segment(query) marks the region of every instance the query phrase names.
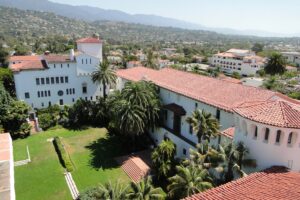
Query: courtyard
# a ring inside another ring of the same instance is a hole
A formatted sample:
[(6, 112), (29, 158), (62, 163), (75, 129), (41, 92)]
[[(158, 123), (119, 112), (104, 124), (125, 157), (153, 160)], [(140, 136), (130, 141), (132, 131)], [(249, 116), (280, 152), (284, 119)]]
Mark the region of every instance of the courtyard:
[(46, 131), (39, 134), (33, 135), (25, 139), (20, 139), (13, 142), (14, 156), (15, 161), (23, 160), (27, 158), (26, 147), (28, 144), (31, 158), (31, 163), (21, 166), (15, 167), (15, 180), (16, 196), (18, 200), (28, 199), (32, 200), (49, 199), (71, 199), (71, 195), (63, 175), (64, 169), (60, 163), (50, 138), (57, 136), (61, 137), (64, 144), (71, 158), (74, 168), (72, 175), (80, 193), (88, 188), (96, 185), (100, 183), (105, 183), (109, 181), (113, 182), (119, 180), (124, 183), (131, 181), (114, 159), (116, 157), (126, 155), (127, 153), (122, 146), (122, 142), (120, 138), (116, 136), (110, 136), (105, 128), (89, 128), (81, 130), (76, 130), (58, 129)]

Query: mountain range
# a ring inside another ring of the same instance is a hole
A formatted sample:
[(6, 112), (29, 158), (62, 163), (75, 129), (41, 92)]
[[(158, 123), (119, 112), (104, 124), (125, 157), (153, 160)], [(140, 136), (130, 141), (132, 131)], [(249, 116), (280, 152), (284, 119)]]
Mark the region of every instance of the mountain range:
[(212, 31), (224, 34), (241, 35), (251, 35), (267, 37), (281, 37), (300, 36), (300, 34), (286, 35), (281, 34), (262, 31), (254, 30), (237, 30), (229, 28), (214, 28), (203, 26), (202, 25), (188, 22), (171, 18), (163, 17), (155, 15), (150, 15), (138, 14), (132, 15), (121, 11), (115, 10), (108, 10), (96, 7), (86, 6), (74, 6), (65, 4), (57, 3), (52, 2), (47, 0), (0, 0), (0, 6), (12, 7), (25, 10), (32, 10), (50, 12), (63, 16), (67, 17), (86, 21), (90, 22), (103, 20), (124, 22), (156, 26), (181, 28), (185, 29), (204, 30)]

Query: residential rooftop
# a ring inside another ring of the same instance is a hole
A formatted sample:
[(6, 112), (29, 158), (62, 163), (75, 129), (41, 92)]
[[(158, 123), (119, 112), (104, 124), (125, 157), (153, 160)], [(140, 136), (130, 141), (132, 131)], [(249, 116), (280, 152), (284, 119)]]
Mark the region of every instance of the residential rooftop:
[(185, 200), (294, 200), (299, 199), (300, 193), (300, 172), (292, 172), (284, 167), (274, 166), (264, 171), (251, 174), (247, 176), (212, 189), (191, 196), (184, 199)]

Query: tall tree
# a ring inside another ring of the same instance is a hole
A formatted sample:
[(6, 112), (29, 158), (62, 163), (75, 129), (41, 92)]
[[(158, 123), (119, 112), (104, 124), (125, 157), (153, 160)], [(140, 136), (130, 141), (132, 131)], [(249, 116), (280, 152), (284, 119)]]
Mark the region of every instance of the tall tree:
[(156, 69), (158, 68), (157, 64), (155, 62), (155, 58), (153, 54), (153, 51), (152, 50), (148, 50), (147, 53), (147, 58), (145, 62), (144, 63), (145, 66), (149, 68)]
[(202, 192), (213, 187), (212, 180), (207, 170), (200, 167), (189, 166), (187, 167), (181, 166), (177, 166), (176, 168), (177, 172), (175, 176), (169, 178), (170, 183), (167, 188), (168, 190), (168, 195), (172, 198), (176, 198), (180, 199), (197, 193)]
[(163, 140), (155, 150), (153, 151), (152, 156), (152, 160), (154, 168), (159, 178), (164, 177), (168, 177), (168, 176), (170, 173), (174, 164), (174, 158), (176, 150), (175, 147), (174, 143), (170, 140)]
[(234, 179), (234, 175), (235, 171), (239, 176), (243, 177), (248, 175), (242, 170), (243, 166), (252, 167), (256, 167), (256, 161), (253, 159), (246, 158), (246, 156), (249, 152), (243, 142), (240, 142), (236, 144), (232, 143), (228, 145), (224, 148), (223, 152), (226, 157), (226, 163), (224, 163), (224, 180), (225, 182), (229, 182), (233, 180)]
[(137, 183), (132, 182), (130, 183), (130, 187), (127, 193), (127, 197), (130, 199), (139, 200), (160, 200), (165, 199), (165, 196), (162, 189), (160, 188), (155, 188), (153, 187), (151, 178), (149, 176)]
[(106, 61), (104, 61), (100, 63), (97, 69), (97, 70), (92, 73), (92, 81), (95, 83), (101, 83), (103, 87), (103, 96), (105, 99), (107, 95), (106, 92), (106, 86), (109, 85), (114, 84), (116, 81), (117, 77), (114, 70), (111, 69), (108, 62)]
[(195, 110), (192, 114), (192, 116), (189, 116), (186, 121), (192, 126), (193, 130), (197, 135), (199, 143), (203, 142), (201, 141), (203, 140), (207, 140), (209, 141), (211, 137), (214, 137), (218, 135), (219, 133), (219, 127), (220, 129), (219, 123), (212, 115), (211, 113), (207, 113), (203, 110)]
[(110, 95), (107, 101), (109, 106), (113, 112), (112, 113), (112, 118), (115, 124), (122, 133), (129, 135), (133, 138), (138, 135), (141, 135), (147, 129), (155, 127), (158, 121), (160, 106), (160, 101), (156, 89), (152, 83), (144, 81), (140, 81), (138, 82), (130, 82), (126, 83), (124, 89), (120, 92), (116, 92), (112, 95)]
[(265, 72), (268, 74), (274, 75), (277, 74), (282, 74), (284, 73), (286, 69), (285, 70), (286, 61), (282, 54), (278, 53), (273, 53), (269, 58), (269, 59), (265, 67)]

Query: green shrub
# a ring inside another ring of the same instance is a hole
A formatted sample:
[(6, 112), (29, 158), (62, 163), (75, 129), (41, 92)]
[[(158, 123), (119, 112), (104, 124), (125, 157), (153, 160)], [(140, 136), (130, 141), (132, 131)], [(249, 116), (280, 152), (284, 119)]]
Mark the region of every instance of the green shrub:
[(55, 147), (55, 149), (58, 155), (60, 161), (63, 166), (64, 167), (65, 167), (68, 172), (72, 172), (74, 170), (73, 165), (69, 156), (61, 141), (62, 140), (58, 137), (55, 137), (53, 141), (53, 143)]
[(51, 114), (47, 113), (42, 113), (44, 114), (40, 114), (38, 117), (39, 121), (39, 126), (44, 130), (46, 130), (50, 128), (55, 126), (56, 124), (56, 120)]

